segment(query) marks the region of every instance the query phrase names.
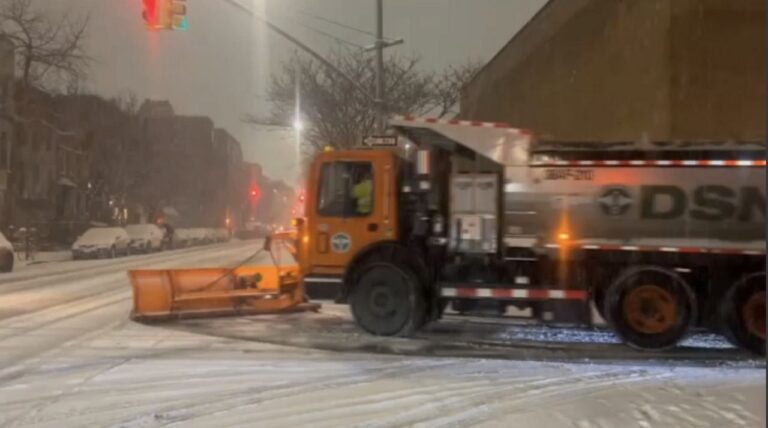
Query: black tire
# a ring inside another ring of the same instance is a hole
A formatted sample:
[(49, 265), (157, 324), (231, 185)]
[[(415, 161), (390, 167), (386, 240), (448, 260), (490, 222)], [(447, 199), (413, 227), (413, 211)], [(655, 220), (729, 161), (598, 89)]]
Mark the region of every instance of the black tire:
[[(765, 306), (766, 274), (758, 272), (743, 277), (727, 291), (720, 307), (720, 318), (724, 336), (733, 344), (754, 354), (764, 356), (766, 352), (765, 331)], [(751, 313), (753, 321), (759, 323), (750, 325), (747, 319)], [(758, 330), (762, 329), (762, 338)], [(758, 307), (752, 307), (756, 303)]]
[(14, 254), (10, 251), (4, 250), (0, 250), (0, 273), (7, 273), (13, 271), (14, 261)]
[(606, 290), (604, 308), (607, 322), (626, 344), (636, 349), (650, 351), (661, 350), (673, 347), (687, 335), (697, 318), (697, 302), (696, 297), (689, 285), (673, 271), (651, 266), (641, 266), (625, 270)]
[(366, 266), (361, 273), (358, 281), (351, 290), (350, 307), (356, 322), (363, 330), (374, 335), (387, 336), (408, 336), (421, 326), (425, 317), (425, 304), (424, 293), (414, 273), (407, 267), (385, 262), (380, 262)]

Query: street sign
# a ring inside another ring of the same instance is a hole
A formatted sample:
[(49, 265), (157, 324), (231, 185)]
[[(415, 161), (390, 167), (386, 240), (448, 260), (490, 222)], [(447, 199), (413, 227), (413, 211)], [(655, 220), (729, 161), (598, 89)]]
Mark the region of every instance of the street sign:
[(368, 136), (363, 138), (362, 145), (368, 147), (396, 147), (398, 144), (398, 136)]

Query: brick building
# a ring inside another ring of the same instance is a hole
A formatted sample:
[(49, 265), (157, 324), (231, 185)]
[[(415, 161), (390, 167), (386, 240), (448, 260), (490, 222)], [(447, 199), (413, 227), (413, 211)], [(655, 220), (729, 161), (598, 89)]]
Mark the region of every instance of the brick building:
[(225, 130), (215, 128), (212, 120), (208, 117), (176, 115), (166, 102), (146, 101), (139, 111), (144, 149), (149, 166), (142, 180), (142, 194), (152, 218), (163, 216), (180, 226), (199, 227), (225, 227), (227, 220), (242, 202), (242, 153), (239, 142)]
[(222, 199), (221, 203), (225, 205), (225, 224), (229, 227), (238, 227), (242, 224), (241, 211), (247, 186), (245, 169), (242, 150), (239, 142), (230, 133), (223, 129), (217, 128), (214, 131), (214, 146), (216, 155), (217, 167), (216, 174), (218, 183), (224, 187), (225, 191), (218, 193)]
[(462, 92), (460, 117), (465, 119), (507, 122), (515, 126), (529, 128), (546, 138), (566, 140), (765, 140), (766, 58), (766, 3), (761, 0), (551, 0), (540, 11), (475, 77)]

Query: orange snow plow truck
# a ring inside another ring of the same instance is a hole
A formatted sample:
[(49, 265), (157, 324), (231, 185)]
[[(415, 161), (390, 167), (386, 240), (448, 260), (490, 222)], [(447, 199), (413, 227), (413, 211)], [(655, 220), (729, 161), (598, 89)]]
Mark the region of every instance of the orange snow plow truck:
[(398, 136), (367, 138), (365, 148), (317, 153), (308, 171), (304, 215), (296, 220), (294, 236), (290, 237), (298, 265), (282, 270), (271, 267), (208, 270), (131, 272), (137, 316), (195, 311), (254, 312), (291, 310), (301, 307), (305, 290), (310, 297), (329, 297), (349, 305), (355, 321), (367, 333), (405, 336), (440, 318), (449, 306), (454, 312), (506, 316), (516, 312), (545, 323), (590, 324), (599, 315), (626, 344), (642, 350), (657, 350), (675, 346), (695, 329), (722, 333), (737, 345), (758, 354), (765, 354), (766, 251), (765, 247), (766, 177), (765, 145), (759, 141), (629, 141), (623, 142), (547, 141), (503, 124), (401, 117), (389, 121)]

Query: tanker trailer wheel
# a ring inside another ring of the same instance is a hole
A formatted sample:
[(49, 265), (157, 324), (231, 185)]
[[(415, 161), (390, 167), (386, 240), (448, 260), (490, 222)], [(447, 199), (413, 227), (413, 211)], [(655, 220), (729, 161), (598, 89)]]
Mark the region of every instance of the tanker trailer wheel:
[(751, 352), (758, 355), (766, 355), (766, 275), (762, 273), (753, 273), (742, 278), (728, 290), (720, 309), (720, 316), (724, 329), (724, 334), (730, 342)]
[(406, 336), (410, 334), (423, 324), (426, 308), (424, 294), (415, 274), (407, 267), (385, 262), (377, 262), (364, 267), (357, 282), (351, 291), (350, 306), (356, 323), (367, 332), (375, 335), (390, 336)]
[(644, 266), (625, 270), (609, 287), (606, 291), (604, 308), (608, 322), (625, 343), (634, 348), (641, 350), (660, 350), (674, 346), (687, 334), (697, 317), (697, 304), (695, 295), (688, 284), (672, 271), (657, 267)]

